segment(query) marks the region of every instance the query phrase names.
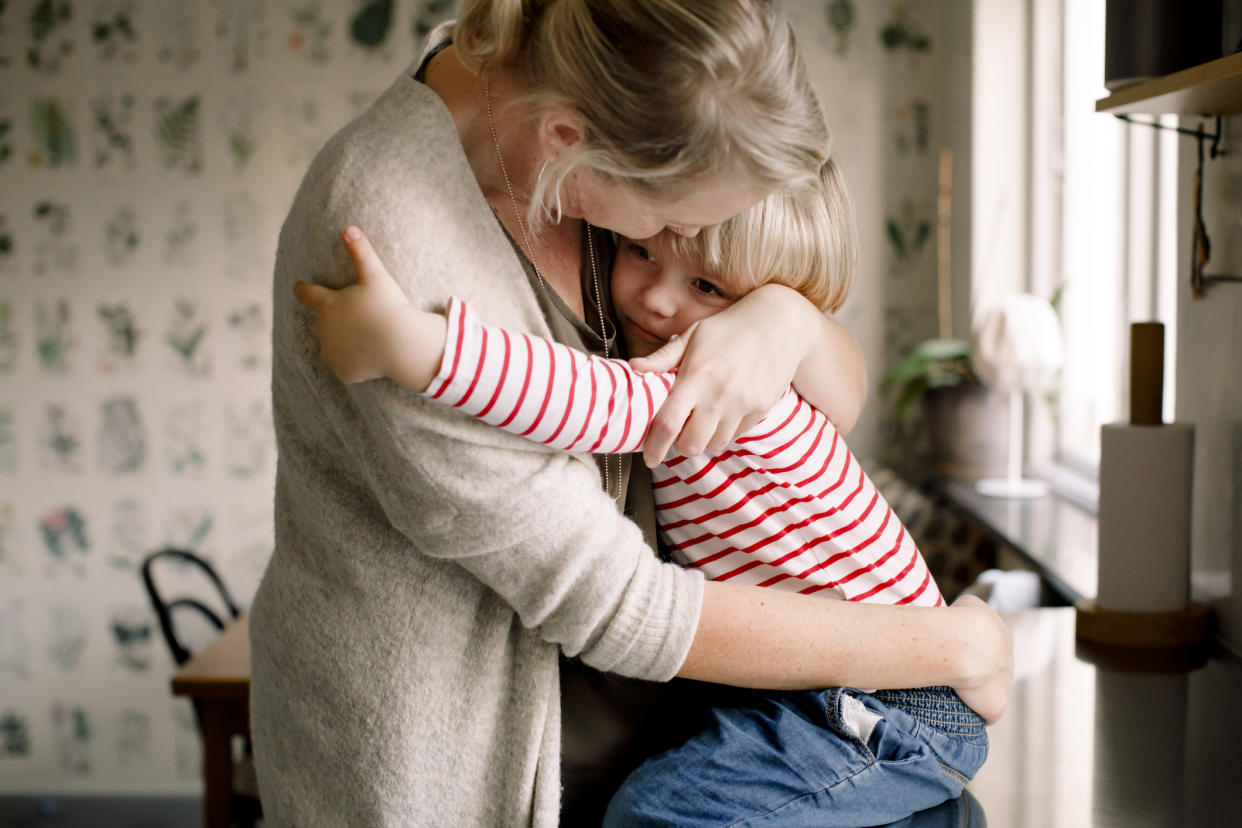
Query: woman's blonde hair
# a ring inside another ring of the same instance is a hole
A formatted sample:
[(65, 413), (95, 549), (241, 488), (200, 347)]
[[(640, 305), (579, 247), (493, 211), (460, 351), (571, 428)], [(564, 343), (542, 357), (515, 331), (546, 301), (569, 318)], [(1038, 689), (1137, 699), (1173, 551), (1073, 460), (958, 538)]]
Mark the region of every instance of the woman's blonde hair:
[(466, 0), (454, 31), (454, 48), (468, 67), (485, 75), (492, 66), (519, 73), (530, 92), (528, 100), (538, 105), (565, 105), (581, 117), (585, 138), (580, 147), (549, 162), (532, 192), (534, 205), (552, 204), (563, 179), (580, 165), (628, 187), (651, 203), (683, 197), (709, 175), (735, 176), (768, 192), (810, 180), (828, 155), (829, 137), (824, 118), (795, 45), (792, 29), (775, 0)]
[(834, 160), (830, 159), (821, 166), (819, 178), (815, 184), (778, 191), (752, 207), (718, 225), (706, 228), (695, 237), (681, 237), (667, 231), (673, 251), (694, 261), (705, 275), (717, 276), (729, 290), (744, 293), (763, 284), (780, 283), (797, 291), (825, 312), (836, 312), (841, 307), (855, 282), (859, 250), (855, 216), (844, 180)]

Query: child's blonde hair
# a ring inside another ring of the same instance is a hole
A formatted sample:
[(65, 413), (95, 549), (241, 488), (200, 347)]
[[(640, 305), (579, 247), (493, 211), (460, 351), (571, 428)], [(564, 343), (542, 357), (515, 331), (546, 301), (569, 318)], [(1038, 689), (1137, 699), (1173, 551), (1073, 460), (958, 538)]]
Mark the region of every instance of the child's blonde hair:
[(824, 117), (797, 50), (791, 26), (775, 0), (466, 0), (454, 32), (454, 46), (466, 66), (483, 73), (498, 65), (522, 77), (530, 91), (525, 103), (566, 106), (581, 116), (586, 137), (580, 146), (550, 161), (534, 186), (532, 211), (547, 211), (565, 177), (579, 165), (620, 183), (652, 203), (683, 197), (711, 175), (739, 176), (766, 192), (810, 181), (828, 154), (829, 137)]
[(842, 175), (833, 159), (822, 164), (817, 184), (778, 191), (752, 207), (718, 225), (706, 228), (696, 236), (687, 238), (666, 231), (674, 251), (695, 261), (704, 274), (718, 277), (730, 289), (743, 293), (764, 284), (779, 283), (798, 291), (820, 309), (829, 313), (838, 311), (854, 285), (858, 262), (858, 242), (855, 216)]

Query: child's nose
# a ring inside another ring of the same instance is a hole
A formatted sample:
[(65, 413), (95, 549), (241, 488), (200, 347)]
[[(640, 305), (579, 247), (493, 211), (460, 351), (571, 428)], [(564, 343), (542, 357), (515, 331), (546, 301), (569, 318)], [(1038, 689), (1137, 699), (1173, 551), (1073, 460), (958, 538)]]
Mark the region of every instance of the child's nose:
[(672, 316), (675, 311), (675, 303), (671, 287), (660, 282), (656, 282), (648, 287), (643, 293), (642, 298), (643, 304), (649, 312), (663, 316)]

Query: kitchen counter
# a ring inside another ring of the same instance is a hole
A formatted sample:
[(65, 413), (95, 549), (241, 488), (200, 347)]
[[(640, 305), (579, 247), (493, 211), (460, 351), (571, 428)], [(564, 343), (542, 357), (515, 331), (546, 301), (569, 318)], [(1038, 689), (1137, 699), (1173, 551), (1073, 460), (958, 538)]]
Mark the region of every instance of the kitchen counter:
[(935, 487), (954, 504), (985, 526), (1017, 551), (1044, 579), (1053, 591), (1068, 603), (1096, 596), (1098, 563), (1097, 542), (1097, 525), (1095, 515), (1057, 494), (1029, 499), (988, 497), (977, 492), (971, 482), (944, 480)]
[(1158, 826), (1240, 826), (1242, 818), (1242, 660), (1222, 652), (1177, 665), (1166, 662), (1144, 665), (1149, 672), (1135, 672), (1137, 665), (1075, 641), (1073, 608), (1044, 608), (1008, 616), (1015, 638), (1015, 680), (1009, 708), (1001, 722), (989, 729), (991, 748), (988, 762), (967, 788), (979, 807), (963, 808), (955, 824), (984, 824), (977, 814), (982, 809), (987, 825), (1020, 828), (1064, 828)]

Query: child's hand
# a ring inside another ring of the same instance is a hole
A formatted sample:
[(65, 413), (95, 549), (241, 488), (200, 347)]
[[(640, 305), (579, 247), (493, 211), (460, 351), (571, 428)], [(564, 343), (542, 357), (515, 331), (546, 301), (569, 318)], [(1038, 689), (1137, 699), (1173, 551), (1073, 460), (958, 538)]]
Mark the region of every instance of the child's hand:
[(353, 383), (390, 375), (395, 355), (399, 353), (402, 329), (410, 306), (406, 297), (391, 276), (360, 229), (352, 226), (344, 231), (345, 242), (358, 274), (358, 282), (339, 291), (299, 281), (293, 288), (298, 301), (319, 315), (313, 331), (320, 344), (320, 356), (342, 382)]
[(358, 275), (358, 282), (339, 291), (298, 281), (294, 288), (295, 295), (302, 304), (319, 314), (313, 330), (320, 343), (320, 356), (342, 382), (353, 383), (387, 376), (410, 390), (424, 391), (437, 374), (443, 354), (447, 323), (442, 315), (419, 310), (411, 305), (360, 229), (350, 225), (342, 235)]

